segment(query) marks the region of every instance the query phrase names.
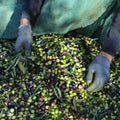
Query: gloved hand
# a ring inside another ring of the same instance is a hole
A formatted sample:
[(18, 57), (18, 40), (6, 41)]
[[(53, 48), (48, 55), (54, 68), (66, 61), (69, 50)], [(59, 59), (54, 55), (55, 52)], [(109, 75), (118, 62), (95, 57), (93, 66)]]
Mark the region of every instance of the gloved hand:
[(33, 41), (32, 38), (32, 33), (31, 26), (27, 24), (23, 24), (19, 26), (18, 30), (18, 34), (15, 44), (15, 52), (18, 52), (24, 48), (25, 52), (24, 50), (26, 56), (28, 56), (26, 57), (30, 56), (31, 52), (31, 45)]
[(97, 55), (95, 59), (93, 61), (88, 68), (87, 80), (87, 84), (90, 85), (87, 90), (90, 92), (96, 92), (102, 89), (107, 82), (108, 84), (108, 82), (110, 78), (110, 72), (109, 74), (110, 69), (110, 65), (111, 61), (110, 61), (105, 57), (99, 54), (100, 55)]

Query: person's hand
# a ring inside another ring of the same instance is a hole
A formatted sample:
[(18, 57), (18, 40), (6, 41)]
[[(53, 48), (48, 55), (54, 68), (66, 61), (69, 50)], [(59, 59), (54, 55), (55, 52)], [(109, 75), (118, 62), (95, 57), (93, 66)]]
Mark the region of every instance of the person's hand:
[(33, 40), (32, 39), (32, 33), (31, 26), (28, 24), (23, 24), (19, 26), (18, 30), (18, 34), (15, 44), (15, 52), (18, 52), (24, 49), (25, 54), (27, 57), (31, 55), (31, 45)]
[(87, 84), (90, 85), (87, 89), (89, 92), (96, 92), (102, 89), (107, 82), (108, 84), (108, 82), (110, 78), (110, 72), (109, 74), (110, 69), (110, 65), (111, 61), (110, 61), (105, 57), (99, 54), (100, 55), (97, 55), (95, 59), (93, 61), (88, 68), (87, 79)]
[(21, 51), (26, 54), (23, 55), (25, 56), (20, 56), (20, 59), (18, 63), (18, 66), (22, 73), (25, 74), (26, 70), (25, 65), (24, 67), (24, 62), (25, 62), (27, 57), (30, 57), (31, 53), (31, 45), (33, 40), (32, 39), (32, 33), (31, 26), (28, 24), (23, 24), (19, 26), (18, 30), (18, 34), (15, 44), (15, 51), (17, 54), (20, 50)]

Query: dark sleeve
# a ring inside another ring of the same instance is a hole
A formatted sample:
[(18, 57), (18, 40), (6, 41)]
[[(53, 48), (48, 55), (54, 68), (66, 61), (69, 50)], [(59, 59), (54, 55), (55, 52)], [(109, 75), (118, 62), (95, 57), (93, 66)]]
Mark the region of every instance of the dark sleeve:
[(116, 53), (120, 52), (120, 9), (116, 14), (112, 22), (110, 29), (105, 38), (105, 42), (104, 42), (102, 50), (105, 52), (106, 52), (111, 55), (114, 56), (116, 55), (114, 54), (118, 54)]
[(39, 14), (43, 4), (44, 0), (23, 0), (22, 13), (22, 17), (20, 18), (27, 18), (31, 23), (31, 25), (35, 25), (34, 24)]

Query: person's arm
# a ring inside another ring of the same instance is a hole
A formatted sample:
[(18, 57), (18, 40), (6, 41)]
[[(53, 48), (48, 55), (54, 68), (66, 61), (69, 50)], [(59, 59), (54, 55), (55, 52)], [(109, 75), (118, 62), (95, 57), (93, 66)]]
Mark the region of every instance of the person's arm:
[(107, 82), (108, 84), (108, 82), (110, 78), (110, 65), (112, 61), (112, 60), (115, 56), (116, 54), (120, 52), (120, 11), (118, 11), (113, 20), (111, 25), (110, 29), (105, 38), (105, 41), (102, 47), (102, 48), (101, 52), (97, 55), (90, 65), (88, 69), (87, 79), (87, 83), (91, 85), (88, 87), (88, 91), (93, 92), (94, 92), (98, 91), (102, 89)]
[(42, 6), (44, 2), (44, 0), (23, 0), (22, 12), (21, 19), (21, 24), (28, 23), (26, 24), (31, 24), (33, 26), (35, 23), (37, 18), (40, 13)]
[(17, 38), (15, 44), (15, 52), (19, 52), (22, 48), (24, 48), (25, 54), (28, 56), (30, 56), (31, 52), (32, 36), (32, 31), (31, 27), (33, 27), (33, 25), (34, 25), (39, 14), (43, 4), (44, 0), (23, 0), (22, 13), (20, 23), (20, 25), (18, 29), (18, 33)]
[(102, 51), (103, 51), (113, 57), (117, 54), (115, 53), (119, 53), (120, 51), (120, 9), (116, 14), (114, 18), (109, 31), (106, 36), (105, 41), (103, 45)]

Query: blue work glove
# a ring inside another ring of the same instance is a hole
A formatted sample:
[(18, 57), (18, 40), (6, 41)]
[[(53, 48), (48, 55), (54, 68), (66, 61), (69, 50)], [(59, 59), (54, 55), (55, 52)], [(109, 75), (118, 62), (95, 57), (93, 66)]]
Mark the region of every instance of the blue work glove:
[(18, 30), (18, 34), (15, 44), (15, 52), (18, 52), (24, 49), (25, 54), (27, 57), (31, 55), (31, 45), (33, 41), (32, 38), (32, 33), (31, 26), (27, 24), (23, 24), (19, 26)]
[(111, 61), (110, 61), (105, 57), (99, 54), (100, 55), (97, 55), (95, 59), (93, 61), (88, 68), (87, 80), (87, 84), (90, 85), (87, 90), (90, 92), (96, 92), (102, 89), (107, 82), (108, 84), (109, 78), (110, 80), (110, 75), (109, 70), (110, 72), (110, 67)]

